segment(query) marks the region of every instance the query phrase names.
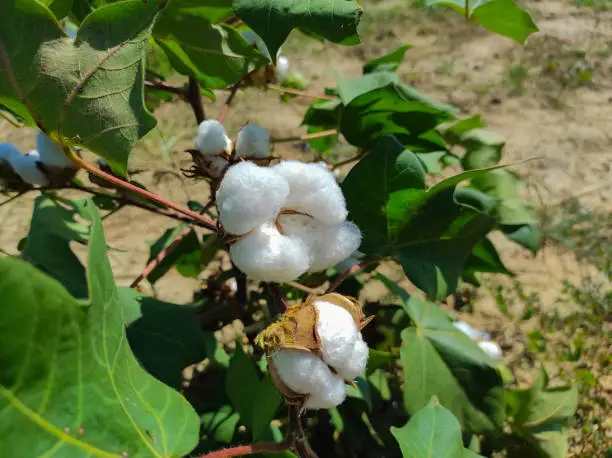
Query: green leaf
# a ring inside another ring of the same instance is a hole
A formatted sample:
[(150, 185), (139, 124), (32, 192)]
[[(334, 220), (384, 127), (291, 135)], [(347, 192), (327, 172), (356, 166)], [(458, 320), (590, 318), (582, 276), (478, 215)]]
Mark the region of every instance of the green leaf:
[(222, 406), (218, 411), (205, 413), (201, 416), (202, 428), (206, 439), (212, 439), (218, 443), (228, 443), (232, 442), (234, 435), (240, 419), (240, 415), (233, 410), (230, 406)]
[(118, 288), (119, 300), (125, 313), (125, 321), (128, 325), (127, 330), (127, 336), (132, 350), (139, 361), (149, 373), (173, 388), (180, 389), (182, 380), (182, 370), (189, 365), (213, 356), (214, 349), (207, 346), (205, 335), (200, 328), (198, 316), (194, 307), (164, 302), (151, 297), (147, 297), (130, 288)]
[(85, 300), (88, 296), (85, 269), (70, 247), (71, 241), (83, 244), (87, 242), (89, 230), (86, 226), (76, 220), (80, 213), (80, 208), (71, 201), (56, 198), (49, 195), (41, 195), (35, 200), (33, 217), (30, 224), (30, 228), (22, 255), (24, 259), (51, 276), (61, 283), (73, 296)]
[(237, 349), (231, 360), (226, 377), (226, 391), (234, 407), (239, 414), (241, 422), (252, 432), (254, 442), (258, 440), (268, 427), (280, 405), (281, 401), (280, 395), (274, 386), (268, 375), (260, 379), (254, 362), (245, 355), (241, 347), (237, 345)]
[(404, 58), (406, 51), (413, 47), (410, 45), (404, 45), (382, 56), (369, 61), (364, 65), (363, 70), (364, 74), (376, 72), (389, 72), (387, 71), (396, 72)]
[(97, 9), (84, 20), (74, 40), (65, 36), (51, 12), (34, 0), (9, 0), (0, 19), (0, 102), (12, 109), (16, 106), (26, 107), (32, 117), (51, 134), (64, 143), (82, 145), (104, 158), (117, 171), (125, 173), (129, 153), (138, 140), (154, 127), (157, 122), (144, 107), (143, 75), (146, 44), (160, 6), (154, 2), (132, 0), (116, 3)]
[(455, 186), (462, 181), (486, 173), (489, 169), (465, 172), (449, 178), (426, 191), (424, 172), (418, 157), (406, 149), (393, 136), (383, 136), (371, 151), (349, 172), (342, 185), (349, 211), (349, 216), (360, 228), (364, 234), (360, 252), (383, 256), (395, 256), (400, 262), (408, 278), (432, 298), (443, 298), (455, 289), (463, 268), (463, 264), (475, 244), (493, 228), (495, 220), (483, 211), (491, 211), (485, 195), (479, 194), (481, 200), (475, 203), (475, 194), (471, 193), (469, 202), (464, 192), (455, 192)]
[(513, 433), (524, 439), (536, 456), (544, 458), (563, 458), (567, 456), (568, 447), (565, 426), (574, 415), (578, 404), (578, 393), (575, 387), (556, 388), (552, 389), (548, 388), (548, 378), (543, 368), (530, 388), (525, 390), (506, 391), (506, 397)]
[(475, 129), (481, 129), (485, 126), (479, 114), (474, 116), (445, 124), (446, 125), (439, 126), (439, 130), (447, 142), (453, 144), (459, 144), (468, 132)]
[(353, 0), (313, 0), (306, 2), (299, 0), (233, 0), (233, 9), (238, 16), (265, 41), (271, 56), (276, 56), (279, 48), (287, 38), (292, 29), (297, 28), (316, 33), (333, 42), (348, 45), (354, 45), (359, 43), (357, 28), (363, 10)]
[[(398, 295), (403, 308), (415, 326), (402, 330), (402, 345), (400, 349), (400, 357), (404, 370), (404, 405), (409, 414), (413, 415), (427, 404), (432, 396), (437, 396), (442, 404), (456, 416), (465, 430), (476, 433), (490, 433), (495, 434), (501, 431), (505, 415), (503, 381), (496, 368), (496, 363), (481, 350), (478, 345), (456, 328), (450, 320), (448, 315), (433, 303), (412, 297), (408, 299), (406, 292)], [(377, 278), (392, 290), (398, 285), (388, 284), (385, 277), (381, 276)]]
[[(524, 44), (529, 35), (539, 30), (532, 20), (529, 14), (518, 7), (514, 0), (469, 0), (467, 16), (472, 20), (489, 30), (493, 32), (510, 38), (522, 44)], [(425, 5), (430, 6), (438, 4), (448, 6), (465, 15), (465, 2), (461, 0), (425, 0)]]
[(61, 19), (69, 14), (73, 6), (73, 0), (37, 0), (41, 3), (49, 8), (53, 12), (57, 19)]
[(542, 238), (541, 232), (537, 226), (533, 224), (529, 224), (525, 225), (505, 225), (501, 227), (502, 232), (510, 239), (530, 250), (535, 255), (541, 246)]
[(224, 25), (216, 25), (211, 22), (224, 14), (225, 8), (220, 9), (221, 13), (210, 6), (195, 6), (193, 0), (174, 0), (162, 14), (153, 31), (156, 42), (163, 48), (174, 68), (182, 74), (193, 76), (206, 88), (223, 88), (235, 83), (251, 71), (269, 62), (253, 46), (244, 39), (239, 31)]
[(480, 285), (473, 275), (476, 273), (494, 273), (506, 275), (513, 277), (514, 273), (506, 268), (497, 251), (494, 245), (489, 239), (485, 237), (474, 246), (470, 255), (465, 263), (463, 274), (464, 278), (471, 279), (476, 286)]
[(3, 437), (2, 450), (16, 456), (36, 456), (58, 454), (68, 457), (102, 456), (119, 458), (126, 454), (135, 457), (183, 457), (197, 444), (199, 423), (196, 413), (181, 395), (157, 380), (142, 369), (132, 353), (126, 338), (124, 316), (105, 251), (106, 247), (99, 215), (92, 205), (89, 216), (93, 221), (89, 246), (88, 273), (90, 300), (87, 304), (75, 300), (61, 285), (22, 261), (9, 258), (0, 258), (0, 289), (3, 299), (0, 308), (0, 400), (0, 433)]
[(432, 399), (430, 403), (417, 412), (404, 427), (391, 427), (391, 432), (399, 444), (401, 449), (403, 458), (428, 458), (437, 457), (460, 458), (475, 458), (479, 456), (463, 446), (460, 424), (450, 411), (437, 404), (436, 400)]

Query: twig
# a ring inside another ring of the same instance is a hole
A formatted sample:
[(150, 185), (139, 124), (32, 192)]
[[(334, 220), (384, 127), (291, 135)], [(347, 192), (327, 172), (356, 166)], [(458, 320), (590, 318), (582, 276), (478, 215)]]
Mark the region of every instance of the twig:
[(374, 264), (378, 263), (378, 260), (371, 260), (366, 262), (357, 264), (344, 272), (337, 277), (330, 285), (326, 291), (326, 294), (335, 291), (345, 280), (359, 271), (364, 269)]
[(185, 98), (191, 106), (197, 122), (199, 126), (199, 124), (206, 119), (205, 113), (202, 101), (200, 90), (200, 86), (198, 82), (194, 77), (190, 76)]
[(230, 92), (224, 104), (221, 108), (219, 113), (218, 120), (221, 124), (224, 122), (229, 112), (230, 106), (237, 93), (241, 86), (241, 81), (238, 81), (231, 87)]
[(289, 449), (292, 445), (285, 442), (279, 443), (270, 443), (258, 444), (244, 445), (221, 450), (216, 451), (205, 455), (199, 458), (225, 458), (248, 455), (264, 453), (278, 453)]
[(272, 315), (274, 316), (279, 314), (287, 309), (287, 304), (283, 294), (278, 283), (268, 283), (267, 286), (269, 297), (270, 295), (271, 303), (274, 308)]
[(158, 90), (175, 94), (187, 98), (187, 93), (184, 87), (179, 87), (171, 86), (166, 83), (162, 81), (157, 80), (155, 81), (145, 81), (144, 83), (145, 87), (147, 87)]
[(294, 288), (302, 291), (308, 293), (306, 294), (314, 295), (318, 295), (320, 294), (317, 290), (313, 289), (294, 281), (290, 281), (288, 282), (284, 282), (288, 285)]
[(271, 139), (271, 143), (279, 143), (292, 142), (296, 141), (313, 139), (320, 138), (328, 136), (337, 135), (338, 133), (337, 129), (331, 129), (315, 133), (300, 135), (302, 136), (294, 136), (290, 137), (282, 138)]
[(365, 156), (366, 152), (366, 151), (362, 149), (357, 155), (339, 162), (332, 165), (332, 170), (334, 170), (344, 165), (348, 164), (352, 162), (358, 161)]
[(323, 94), (317, 94), (302, 90), (295, 89), (291, 88), (288, 88), (281, 86), (273, 84), (268, 84), (267, 88), (280, 92), (292, 94), (300, 96), (318, 99), (325, 100), (337, 100), (337, 97)]
[(218, 230), (215, 222), (204, 216), (187, 208), (181, 206), (171, 201), (123, 180), (103, 171), (98, 168), (93, 166), (82, 159), (75, 154), (69, 148), (65, 148), (65, 152), (76, 165), (84, 169), (92, 174), (110, 182), (115, 185), (133, 192), (146, 198), (166, 206), (199, 222), (201, 226), (214, 231)]
[(29, 192), (35, 190), (35, 188), (31, 188), (33, 189), (28, 189), (20, 192), (11, 197), (4, 201), (0, 203), (0, 207), (4, 206), (17, 199)]

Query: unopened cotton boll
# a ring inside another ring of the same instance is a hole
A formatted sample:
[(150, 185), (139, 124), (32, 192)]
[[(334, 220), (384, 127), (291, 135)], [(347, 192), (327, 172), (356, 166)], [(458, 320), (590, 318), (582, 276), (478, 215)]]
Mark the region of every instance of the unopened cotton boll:
[(282, 56), (282, 55), (278, 57), (276, 65), (276, 79), (278, 83), (282, 83), (284, 81), (289, 70), (289, 60), (286, 56)]
[(331, 303), (323, 301), (317, 301), (313, 304), (317, 310), (317, 333), (321, 343), (321, 353), (324, 361), (333, 368), (345, 366), (346, 362), (351, 356), (355, 342), (357, 341), (360, 334), (353, 317), (346, 309)]
[(257, 226), (267, 221), (275, 220), (289, 193), (289, 186), (286, 180), (272, 169), (258, 166), (250, 162), (241, 162), (230, 167), (225, 174), (220, 184), (216, 197), (220, 221), (226, 232), (237, 235), (246, 234)]
[(310, 395), (304, 407), (314, 409), (335, 407), (343, 402), (346, 396), (346, 388), (343, 380), (333, 374), (327, 365), (313, 353), (294, 349), (282, 349), (271, 355), (272, 362), (279, 377), (286, 386), (296, 393)]
[(274, 221), (257, 227), (247, 236), (232, 244), (230, 248), (231, 259), (242, 272), (252, 279), (262, 281), (285, 282), (294, 280), (307, 271), (311, 261), (308, 247), (298, 239), (282, 235), (275, 226)]
[(205, 120), (200, 123), (198, 127), (198, 133), (195, 139), (195, 143), (196, 149), (205, 155), (213, 155), (220, 154), (224, 152), (230, 152), (232, 148), (232, 142), (227, 135), (224, 127), (216, 120)]
[(286, 179), (290, 187), (290, 192), (283, 207), (305, 213), (326, 224), (339, 224), (346, 219), (347, 213), (345, 200), (341, 190), (331, 172), (315, 164), (309, 164), (297, 161), (284, 161), (272, 167)]
[(36, 163), (40, 158), (37, 151), (33, 150), (23, 156), (14, 159), (11, 163), (14, 170), (20, 177), (23, 181), (33, 185), (44, 186), (48, 185), (48, 179), (38, 167)]
[(21, 157), (21, 153), (19, 149), (14, 145), (10, 143), (0, 143), (0, 160), (4, 160), (11, 163), (17, 158)]
[(478, 346), (491, 358), (497, 360), (502, 358), (503, 354), (501, 348), (497, 343), (490, 341), (482, 341), (478, 342)]
[(239, 132), (237, 136), (236, 147), (236, 152), (238, 156), (252, 158), (265, 158), (269, 156), (269, 134), (268, 130), (254, 124), (246, 124)]
[(38, 153), (40, 156), (39, 161), (46, 165), (64, 168), (76, 168), (75, 164), (67, 157), (62, 148), (44, 133), (41, 132), (36, 135), (36, 144)]

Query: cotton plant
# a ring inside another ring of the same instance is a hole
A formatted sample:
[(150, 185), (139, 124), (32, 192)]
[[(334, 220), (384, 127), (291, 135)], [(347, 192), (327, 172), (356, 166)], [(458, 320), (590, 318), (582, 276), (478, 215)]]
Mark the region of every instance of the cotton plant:
[(471, 339), (476, 342), (483, 352), (493, 359), (498, 360), (502, 358), (503, 354), (501, 347), (491, 339), (491, 334), (473, 327), (467, 323), (462, 321), (455, 321), (453, 323), (456, 328)]
[(369, 352), (368, 348), (361, 334), (361, 330), (367, 325), (371, 318), (365, 317), (359, 304), (355, 301), (335, 293), (309, 298), (305, 303), (288, 308), (278, 321), (267, 328), (256, 338), (256, 342), (266, 353), (271, 377), (287, 404), (293, 404), (308, 409), (328, 409), (339, 405), (346, 399), (346, 385), (352, 385), (354, 380), (365, 373)]

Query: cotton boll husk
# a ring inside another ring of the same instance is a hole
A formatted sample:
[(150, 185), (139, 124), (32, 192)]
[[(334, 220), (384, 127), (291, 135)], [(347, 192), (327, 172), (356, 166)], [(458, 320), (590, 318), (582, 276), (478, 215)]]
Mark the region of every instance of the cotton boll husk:
[(500, 346), (496, 343), (492, 341), (482, 341), (478, 342), (478, 346), (491, 358), (497, 360), (502, 358), (503, 354)]
[(334, 304), (323, 301), (315, 301), (314, 305), (317, 310), (317, 333), (321, 343), (321, 352), (323, 359), (326, 363), (334, 368), (341, 367), (345, 367), (353, 351), (354, 345), (358, 340), (360, 335), (357, 325), (351, 314), (343, 308)]
[(274, 224), (270, 222), (257, 227), (250, 234), (231, 245), (230, 250), (231, 259), (241, 271), (253, 280), (273, 282), (285, 282), (294, 280), (307, 271), (310, 264), (310, 255), (308, 247), (300, 240), (280, 234)]
[(198, 133), (195, 139), (195, 143), (196, 149), (205, 155), (214, 155), (219, 154), (225, 151), (228, 152), (232, 150), (232, 142), (226, 134), (225, 127), (216, 120), (205, 120), (200, 123), (198, 127)]
[(34, 150), (29, 152), (28, 154), (14, 159), (11, 164), (14, 170), (20, 177), (24, 181), (32, 185), (45, 186), (48, 184), (48, 179), (38, 167), (36, 163), (40, 158), (38, 152)]
[(331, 172), (315, 164), (309, 164), (297, 161), (283, 161), (272, 168), (286, 178), (290, 187), (290, 192), (283, 207), (305, 213), (326, 224), (339, 224), (346, 219), (347, 213), (345, 200), (341, 190)]
[(345, 360), (344, 364), (334, 367), (338, 375), (347, 381), (351, 381), (365, 373), (366, 368), (369, 355), (369, 349), (365, 341), (364, 342), (360, 333), (358, 338), (355, 342), (350, 356)]
[(17, 158), (21, 157), (21, 153), (19, 149), (14, 145), (10, 143), (0, 143), (0, 160), (4, 160), (10, 163)]
[(282, 83), (287, 75), (289, 68), (289, 59), (285, 56), (280, 55), (277, 60), (276, 67), (276, 79), (278, 83)]
[(301, 350), (291, 349), (282, 349), (271, 355), (275, 370), (282, 382), (295, 393), (310, 395), (305, 407), (310, 408), (332, 408), (343, 402), (346, 396), (346, 389), (343, 380), (333, 374), (327, 365), (313, 353)]
[(65, 168), (75, 168), (75, 164), (66, 156), (61, 147), (46, 135), (41, 132), (36, 135), (36, 144), (39, 157), (39, 161), (46, 165)]
[(468, 323), (461, 321), (457, 321), (453, 323), (455, 327), (468, 337), (473, 340), (489, 339), (490, 337), (488, 333), (472, 327)]
[(253, 158), (265, 158), (269, 156), (269, 134), (268, 130), (254, 124), (246, 124), (239, 132), (237, 136), (236, 147), (237, 156)]
[(238, 235), (247, 233), (256, 226), (276, 218), (289, 192), (289, 186), (286, 180), (272, 169), (258, 166), (250, 162), (242, 162), (229, 167), (222, 180), (216, 195), (217, 205), (219, 209), (219, 219), (226, 232)]

